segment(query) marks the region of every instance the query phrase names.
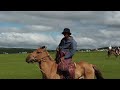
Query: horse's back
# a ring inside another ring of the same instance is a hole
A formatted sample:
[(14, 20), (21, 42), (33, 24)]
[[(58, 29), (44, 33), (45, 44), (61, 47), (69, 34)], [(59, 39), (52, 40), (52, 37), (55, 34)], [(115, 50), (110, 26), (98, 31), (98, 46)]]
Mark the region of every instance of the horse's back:
[(76, 72), (75, 73), (77, 74), (76, 78), (79, 74), (79, 76), (84, 76), (86, 78), (91, 78), (89, 79), (94, 78), (94, 72), (93, 65), (89, 63), (84, 61), (79, 61), (81, 62), (77, 62), (76, 65), (76, 71), (75, 69)]
[(82, 67), (92, 67), (92, 64), (89, 63), (84, 61), (80, 61), (80, 62), (75, 63)]

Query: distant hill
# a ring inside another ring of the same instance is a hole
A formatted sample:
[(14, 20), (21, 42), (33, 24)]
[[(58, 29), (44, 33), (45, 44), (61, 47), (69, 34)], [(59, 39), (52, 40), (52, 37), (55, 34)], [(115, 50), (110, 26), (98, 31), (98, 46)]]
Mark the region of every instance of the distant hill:
[[(0, 48), (0, 54), (5, 54), (10, 53), (8, 54), (19, 53), (30, 53), (34, 51), (35, 50), (37, 49), (32, 49), (20, 48)], [(54, 52), (56, 50), (47, 50), (50, 52)]]
[(30, 49), (18, 48), (0, 48), (0, 54), (9, 53), (20, 53), (24, 52), (29, 53), (34, 51), (36, 49)]
[[(34, 51), (35, 50), (37, 49), (33, 49), (21, 48), (0, 48), (0, 54), (4, 54), (9, 53), (9, 54), (16, 53), (30, 53)], [(77, 51), (84, 51), (88, 50), (93, 51), (97, 49), (81, 49)], [(108, 47), (103, 47), (99, 48), (96, 48), (99, 50), (104, 49), (108, 49)], [(54, 52), (56, 50), (47, 50), (50, 52)], [(111, 47), (113, 48), (117, 47), (115, 46)], [(120, 47), (120, 46), (119, 45), (119, 47)]]
[[(103, 47), (101, 48), (97, 48), (100, 49), (108, 49), (108, 47)], [(120, 47), (120, 46), (112, 46), (113, 49), (117, 48), (115, 47)]]
[(103, 48), (98, 48), (98, 50), (101, 49), (108, 49), (108, 47), (101, 47)]

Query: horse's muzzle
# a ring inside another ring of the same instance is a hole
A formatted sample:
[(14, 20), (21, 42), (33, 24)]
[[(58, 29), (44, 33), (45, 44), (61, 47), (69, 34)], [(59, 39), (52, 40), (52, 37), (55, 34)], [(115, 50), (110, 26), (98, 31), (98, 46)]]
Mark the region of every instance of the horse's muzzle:
[(37, 62), (37, 59), (26, 59), (27, 64), (28, 63), (32, 63)]

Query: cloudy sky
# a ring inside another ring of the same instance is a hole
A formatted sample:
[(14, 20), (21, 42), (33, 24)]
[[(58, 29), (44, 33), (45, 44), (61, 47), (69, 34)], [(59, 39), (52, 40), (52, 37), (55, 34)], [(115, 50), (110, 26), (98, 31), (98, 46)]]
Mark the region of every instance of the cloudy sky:
[(120, 11), (0, 11), (0, 47), (6, 47), (25, 48), (38, 48), (38, 47), (43, 45), (47, 46), (48, 49), (56, 49), (56, 48), (60, 41), (63, 36), (61, 33), (63, 30), (63, 29), (67, 27), (71, 29), (72, 36), (74, 37), (77, 42), (78, 46), (77, 48), (79, 49), (86, 48), (97, 48), (112, 45), (120, 46)]

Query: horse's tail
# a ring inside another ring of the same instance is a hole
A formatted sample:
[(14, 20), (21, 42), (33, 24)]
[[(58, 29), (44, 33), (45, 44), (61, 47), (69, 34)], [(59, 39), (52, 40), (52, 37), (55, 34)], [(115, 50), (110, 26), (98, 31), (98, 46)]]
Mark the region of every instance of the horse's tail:
[(97, 79), (104, 79), (100, 70), (94, 65), (93, 64), (93, 68), (95, 71), (95, 75)]

